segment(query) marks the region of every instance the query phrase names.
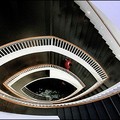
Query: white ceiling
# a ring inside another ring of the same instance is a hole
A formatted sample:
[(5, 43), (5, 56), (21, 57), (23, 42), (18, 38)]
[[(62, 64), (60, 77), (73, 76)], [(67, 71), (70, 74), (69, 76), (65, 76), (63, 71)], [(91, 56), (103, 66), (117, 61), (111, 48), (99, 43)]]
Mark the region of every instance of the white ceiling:
[(77, 3), (80, 7), (80, 9), (84, 11), (85, 14), (90, 20), (94, 25), (95, 27), (99, 32), (102, 36), (103, 38), (109, 46), (109, 48), (110, 48), (117, 59), (120, 60), (120, 24), (119, 20), (120, 22), (120, 17), (119, 13), (120, 9), (120, 2), (118, 1), (75, 1), (75, 3)]
[(116, 27), (120, 30), (120, 1), (91, 1), (94, 5), (102, 11), (108, 18), (115, 26)]

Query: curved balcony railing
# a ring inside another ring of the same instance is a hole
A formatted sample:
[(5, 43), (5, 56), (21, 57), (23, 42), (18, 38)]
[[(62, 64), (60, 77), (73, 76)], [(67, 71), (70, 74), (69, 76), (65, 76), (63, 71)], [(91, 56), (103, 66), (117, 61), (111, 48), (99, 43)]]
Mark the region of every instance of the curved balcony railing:
[[(85, 84), (74, 74), (70, 71), (66, 70), (66, 69), (56, 65), (48, 64), (41, 64), (43, 65), (38, 65), (27, 68), (19, 72), (12, 76), (3, 83), (3, 85), (13, 93), (19, 97), (25, 99), (30, 99), (28, 98), (23, 95), (22, 95), (11, 87), (11, 85), (12, 85), (16, 82), (23, 77), (24, 77), (32, 73), (45, 70), (51, 70), (51, 68), (54, 68), (56, 72), (56, 70), (59, 70), (64, 71), (64, 72), (68, 74), (66, 75), (72, 76), (67, 80), (65, 80), (69, 83), (71, 80), (69, 79), (73, 79), (72, 80), (71, 84), (75, 87), (77, 88), (77, 90), (68, 96), (64, 98), (63, 97), (62, 100), (67, 99), (73, 96), (74, 95), (76, 95), (79, 91), (85, 87)], [(47, 77), (42, 77), (40, 78), (40, 75), (39, 78), (40, 79), (43, 78), (49, 78), (52, 76), (50, 75)], [(27, 85), (23, 85), (25, 86), (22, 86), (22, 88), (23, 88)], [(61, 101), (61, 99), (59, 100), (56, 101)], [(58, 78), (61, 76), (57, 76)], [(32, 82), (35, 80), (31, 81)], [(27, 84), (26, 81), (25, 83)], [(62, 78), (61, 80), (63, 80)], [(22, 83), (24, 84), (24, 82)]]
[[(74, 74), (70, 71), (69, 71), (64, 68), (60, 67), (56, 65), (48, 64), (44, 64), (40, 65), (35, 65), (37, 66), (27, 68), (23, 70), (12, 76), (7, 80), (3, 83), (7, 85), (8, 84), (13, 80), (24, 73), (28, 73), (27, 72), (37, 69), (36, 70), (38, 69), (45, 68), (53, 68), (63, 71), (67, 73), (77, 80), (83, 87), (85, 86), (83, 82)], [(50, 76), (49, 75), (49, 77), (50, 77)]]
[(48, 104), (42, 103), (40, 103), (36, 101), (30, 101), (22, 99), (15, 97), (12, 96), (7, 94), (4, 92), (0, 90), (0, 98), (6, 100), (15, 104), (17, 104), (31, 107), (40, 108), (58, 108), (62, 107), (73, 106), (85, 104), (92, 102), (94, 102), (100, 100), (104, 98), (106, 98), (112, 95), (119, 93), (120, 89), (120, 82), (115, 85), (100, 93), (91, 97), (89, 97), (85, 99), (80, 100), (72, 102), (57, 104), (56, 104), (48, 103), (50, 104), (46, 103)]
[[(78, 62), (78, 63), (82, 65), (96, 78), (97, 82), (96, 84), (85, 92), (84, 92), (76, 97), (74, 97), (71, 99), (69, 100), (74, 100), (79, 97), (87, 94), (95, 89), (106, 80), (108, 79), (108, 77), (106, 73), (103, 69), (97, 62), (97, 61), (80, 48), (62, 39), (52, 36), (44, 36), (42, 37), (36, 37), (24, 39), (7, 44), (0, 47), (0, 64), (1, 66), (6, 63), (18, 57), (24, 56), (25, 55), (34, 53), (39, 52), (45, 52), (50, 51), (59, 53), (71, 58)], [(17, 104), (34, 107), (43, 108), (51, 108), (58, 107), (71, 106), (75, 105), (88, 103), (94, 101), (98, 101), (96, 100), (102, 99), (109, 96), (113, 94), (115, 94), (119, 91), (116, 87), (113, 89), (117, 91), (113, 91), (112, 87), (109, 91), (110, 92), (109, 95), (104, 94), (103, 96), (102, 92), (96, 95), (85, 99), (72, 102), (62, 100), (66, 103), (47, 103), (49, 104), (43, 103), (39, 103), (41, 102), (27, 100), (11, 96), (0, 90), (0, 94), (1, 98)], [(76, 78), (78, 78), (72, 74), (72, 71), (70, 74)], [(11, 79), (13, 79), (18, 76), (12, 76), (13, 78)], [(100, 94), (101, 98), (99, 96)], [(34, 68), (29, 68), (32, 69)], [(108, 92), (107, 90), (106, 92)]]
[[(32, 38), (24, 39), (18, 41), (12, 42), (3, 46), (0, 47), (0, 65), (2, 65), (11, 60), (21, 56), (37, 52), (49, 51), (58, 52), (62, 54), (64, 54), (69, 57), (73, 59), (81, 64), (97, 79), (100, 79), (97, 81), (103, 80), (103, 81), (107, 79), (108, 77), (106, 73), (100, 65), (89, 55), (83, 50), (76, 46), (62, 39), (52, 36), (49, 36), (45, 37), (36, 37)], [(69, 54), (67, 53), (71, 53), (71, 55)], [(6, 60), (6, 56), (8, 56), (7, 58)], [(73, 56), (74, 54), (75, 56), (75, 57)], [(97, 76), (95, 75), (96, 73), (97, 75)], [(40, 48), (41, 46), (41, 50)], [(31, 49), (32, 48), (34, 49)], [(59, 48), (61, 49), (58, 49)], [(25, 51), (22, 51), (23, 50)], [(18, 52), (19, 51), (21, 52)], [(13, 53), (15, 54), (12, 54)]]

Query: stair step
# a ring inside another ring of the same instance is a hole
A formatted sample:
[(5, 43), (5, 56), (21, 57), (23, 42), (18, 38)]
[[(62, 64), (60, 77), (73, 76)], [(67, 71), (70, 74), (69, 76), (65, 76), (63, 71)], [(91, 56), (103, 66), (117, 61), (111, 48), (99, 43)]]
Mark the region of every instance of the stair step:
[(88, 120), (90, 119), (90, 116), (85, 105), (81, 105), (80, 107), (79, 105), (80, 116), (81, 114), (81, 119), (85, 120), (89, 119)]
[(64, 108), (65, 115), (65, 119), (68, 120), (72, 120), (73, 119), (72, 112), (70, 108)]
[(118, 113), (110, 99), (111, 98), (108, 98), (103, 100), (104, 104), (105, 105), (109, 115), (111, 118), (112, 119), (119, 119), (120, 117)]
[(86, 104), (88, 111), (89, 114), (91, 119), (97, 119), (95, 120), (99, 119), (99, 117), (95, 108), (92, 103), (90, 104)]
[(81, 119), (80, 112), (79, 113), (79, 108), (77, 107), (71, 107), (72, 115), (74, 120), (76, 120)]
[(95, 107), (98, 114), (99, 118), (104, 120), (105, 118), (105, 120), (109, 119), (109, 117), (102, 103), (103, 102), (98, 101), (100, 102), (97, 102), (93, 103)]

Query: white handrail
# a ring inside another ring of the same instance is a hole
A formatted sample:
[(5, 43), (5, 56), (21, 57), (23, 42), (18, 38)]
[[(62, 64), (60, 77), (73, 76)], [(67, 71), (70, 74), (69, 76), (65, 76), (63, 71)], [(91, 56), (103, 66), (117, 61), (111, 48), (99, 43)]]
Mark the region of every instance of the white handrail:
[[(97, 82), (95, 86), (90, 90), (92, 90), (96, 89), (96, 87), (105, 81), (108, 77), (106, 73), (103, 69), (97, 62), (96, 60), (89, 55), (83, 50), (75, 45), (60, 38), (59, 38), (52, 36), (45, 36), (41, 37), (36, 37), (28, 38), (13, 42), (10, 43), (2, 46), (0, 48), (0, 66), (1, 66), (9, 61), (10, 61), (18, 57), (38, 52), (45, 52), (50, 51), (59, 53), (71, 58), (72, 59), (76, 61), (80, 64), (82, 65), (96, 78)], [(81, 101), (77, 102), (70, 102), (58, 104), (47, 104), (34, 103), (36, 102), (31, 103), (31, 101), (26, 101), (26, 100), (14, 97), (7, 94), (1, 90), (0, 89), (0, 94), (2, 99), (5, 99), (11, 102), (15, 102), (16, 104), (20, 103), (18, 104), (34, 107), (44, 107), (42, 108), (49, 107), (61, 107), (65, 106), (74, 105), (80, 103), (81, 105)], [(82, 93), (84, 94), (88, 93), (88, 90), (86, 93)], [(88, 103), (90, 101), (89, 99)]]
[[(13, 42), (6, 45), (0, 47), (0, 66), (11, 60), (21, 56), (37, 52), (51, 51), (56, 52), (62, 54), (64, 53), (67, 56), (73, 59), (81, 64), (99, 81), (103, 81), (107, 79), (108, 77), (104, 70), (103, 69), (93, 58), (80, 48), (62, 39), (52, 36), (49, 36), (45, 37), (39, 37), (29, 38), (18, 41)], [(68, 48), (71, 47), (71, 49)], [(37, 44), (40, 43), (39, 45)], [(70, 53), (72, 54), (67, 54)], [(61, 44), (62, 43), (64, 44)]]
[(12, 96), (7, 94), (7, 93), (4, 92), (0, 90), (0, 98), (6, 100), (15, 104), (19, 104), (20, 105), (32, 107), (39, 108), (57, 108), (64, 107), (73, 106), (85, 104), (92, 102), (94, 102), (108, 97), (116, 94), (120, 92), (120, 82), (115, 85), (100, 93), (98, 93), (98, 94), (91, 97), (86, 98), (81, 100), (76, 100), (78, 101), (64, 103), (58, 104), (57, 103), (55, 104), (49, 103), (51, 104), (46, 103), (48, 104), (37, 102), (39, 101), (30, 101), (15, 97)]
[[(68, 74), (66, 75), (70, 77), (65, 77), (65, 78), (63, 77), (60, 79), (66, 81), (71, 84), (75, 87), (77, 88), (77, 90), (73, 92), (73, 93), (68, 96), (64, 98), (62, 98), (62, 100), (67, 99), (73, 96), (74, 95), (75, 95), (85, 87), (85, 85), (75, 74), (70, 71), (66, 70), (66, 69), (56, 65), (48, 64), (41, 64), (43, 65), (38, 65), (27, 68), (15, 74), (8, 79), (2, 84), (13, 93), (22, 98), (26, 99), (27, 98), (20, 95), (22, 94), (20, 94), (11, 87), (16, 81), (20, 81), (18, 80), (32, 73), (45, 70), (51, 70), (49, 71), (53, 70), (57, 71), (58, 70), (62, 72), (61, 74), (64, 74), (64, 72)], [(52, 75), (52, 77), (50, 73), (50, 76), (46, 77), (42, 77), (38, 76), (41, 77), (37, 79), (52, 78), (57, 78), (61, 77), (57, 75), (57, 76)], [(38, 79), (31, 81), (32, 82), (37, 80)], [(27, 86), (26, 84), (24, 85), (24, 82), (23, 84), (24, 86)], [(30, 84), (30, 83), (31, 82), (27, 83)], [(61, 102), (61, 99), (60, 100)], [(57, 101), (58, 103), (58, 100)]]

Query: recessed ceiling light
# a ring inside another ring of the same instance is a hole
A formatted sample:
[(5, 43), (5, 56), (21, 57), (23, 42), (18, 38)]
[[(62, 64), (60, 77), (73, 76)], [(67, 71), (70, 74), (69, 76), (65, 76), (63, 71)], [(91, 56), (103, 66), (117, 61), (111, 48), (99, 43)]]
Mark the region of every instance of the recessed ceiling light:
[(92, 12), (88, 11), (86, 12), (89, 14)]
[(103, 29), (102, 25), (100, 28)]
[(112, 43), (113, 43), (112, 39), (111, 42)]

